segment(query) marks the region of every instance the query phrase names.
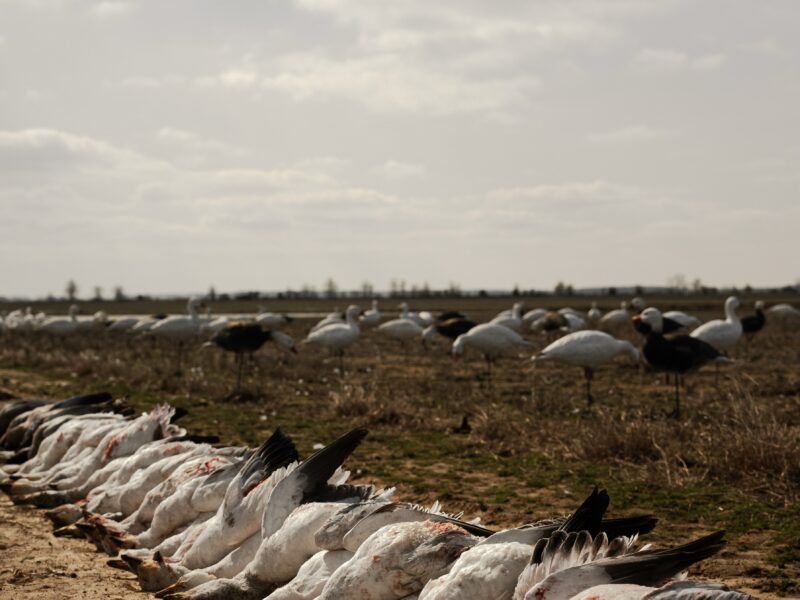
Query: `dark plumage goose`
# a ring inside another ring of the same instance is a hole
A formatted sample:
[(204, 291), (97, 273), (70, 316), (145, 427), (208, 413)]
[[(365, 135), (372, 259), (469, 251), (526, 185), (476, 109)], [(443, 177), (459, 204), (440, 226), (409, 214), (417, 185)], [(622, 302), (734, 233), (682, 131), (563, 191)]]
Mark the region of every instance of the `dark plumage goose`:
[(235, 353), (238, 367), (237, 375), (236, 392), (240, 390), (241, 381), (245, 354), (252, 354), (257, 351), (268, 341), (274, 341), (279, 348), (293, 353), (297, 352), (292, 338), (284, 333), (262, 329), (261, 325), (253, 321), (242, 321), (233, 321), (217, 333), (204, 346), (216, 346), (226, 351)]
[(675, 408), (672, 415), (677, 419), (680, 415), (680, 375), (698, 369), (706, 363), (715, 362), (731, 362), (712, 346), (700, 339), (685, 335), (680, 335), (669, 338), (664, 338), (661, 312), (654, 308), (648, 308), (639, 315), (634, 318), (634, 322), (638, 321), (649, 330), (643, 350), (643, 354), (650, 365), (655, 369), (676, 374), (675, 389)]
[(763, 328), (766, 322), (766, 318), (764, 314), (764, 303), (758, 300), (755, 304), (755, 314), (746, 316), (741, 319), (742, 330), (745, 335), (749, 337), (753, 336)]

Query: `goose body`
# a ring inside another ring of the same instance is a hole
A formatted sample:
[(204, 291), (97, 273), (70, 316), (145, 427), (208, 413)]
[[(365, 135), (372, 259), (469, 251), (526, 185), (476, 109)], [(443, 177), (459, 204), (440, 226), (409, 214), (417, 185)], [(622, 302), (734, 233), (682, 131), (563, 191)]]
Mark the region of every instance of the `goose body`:
[(357, 306), (351, 305), (346, 312), (346, 321), (342, 323), (332, 323), (308, 334), (305, 343), (320, 345), (340, 354), (341, 355), (345, 349), (355, 343), (359, 339), (360, 331), (357, 320), (356, 320), (360, 310)]
[(701, 582), (683, 581), (677, 580), (658, 588), (627, 583), (599, 585), (590, 588), (572, 597), (572, 600), (756, 600), (754, 596), (732, 590), (726, 586)]
[[(420, 313), (409, 310), (409, 306), (406, 302), (402, 302), (399, 306), (400, 310), (399, 318), (413, 321), (415, 323), (421, 327), (425, 327), (429, 324), (428, 319), (423, 317)], [(428, 315), (432, 318), (429, 312)]]
[(76, 305), (71, 305), (68, 312), (68, 316), (65, 318), (54, 317), (46, 320), (39, 326), (39, 330), (45, 332), (60, 335), (69, 335), (78, 332), (81, 327), (77, 317), (79, 309)]
[(373, 300), (371, 309), (367, 310), (360, 316), (359, 321), (362, 328), (372, 328), (377, 326), (380, 324), (381, 316), (377, 300)]
[[(700, 319), (694, 316), (688, 314), (682, 311), (673, 310), (662, 313), (663, 319), (668, 319), (679, 324), (683, 329), (691, 329), (700, 325), (702, 325)], [(670, 333), (665, 329), (664, 333)]]
[(184, 341), (196, 337), (199, 333), (202, 325), (202, 321), (198, 315), (197, 308), (201, 303), (199, 299), (195, 298), (191, 298), (187, 303), (187, 308), (188, 316), (172, 316), (158, 321), (149, 328), (149, 333), (157, 336), (179, 341)]
[(711, 345), (721, 352), (726, 352), (732, 350), (742, 335), (742, 325), (736, 314), (736, 310), (740, 304), (736, 297), (730, 296), (725, 303), (725, 312), (726, 316), (725, 320), (712, 320), (696, 328), (690, 335)]
[(116, 319), (109, 325), (108, 329), (111, 331), (129, 331), (135, 327), (139, 323), (140, 319), (139, 317), (124, 317)]
[(452, 352), (455, 357), (463, 354), (465, 348), (470, 347), (483, 354), (486, 359), (491, 361), (517, 348), (531, 346), (531, 344), (510, 328), (493, 323), (485, 323), (472, 328), (466, 333), (459, 336), (453, 343)]
[(630, 320), (631, 316), (629, 311), (627, 302), (623, 301), (619, 309), (613, 310), (605, 314), (600, 320), (598, 324), (598, 329), (605, 331), (614, 331), (625, 330), (631, 326)]
[(491, 324), (500, 325), (508, 328), (516, 332), (521, 330), (523, 324), (522, 307), (523, 307), (522, 303), (515, 303), (512, 308), (510, 314), (502, 313), (500, 314), (490, 321)]
[(601, 310), (597, 307), (597, 302), (592, 302), (591, 307), (587, 313), (588, 322), (596, 327), (602, 318), (603, 314)]
[(792, 319), (800, 319), (800, 310), (789, 304), (783, 303), (771, 306), (767, 311), (770, 315), (779, 319), (783, 319), (787, 320)]
[(752, 336), (760, 331), (766, 323), (766, 318), (764, 314), (764, 303), (758, 300), (755, 304), (755, 314), (744, 317), (741, 320), (742, 329), (744, 334)]
[(420, 338), (424, 330), (418, 323), (410, 319), (403, 319), (401, 318), (388, 321), (378, 326), (377, 331), (394, 339), (403, 341), (415, 338)]
[(436, 322), (428, 326), (423, 332), (422, 336), (425, 341), (431, 341), (437, 333), (451, 340), (455, 340), (459, 336), (469, 331), (478, 324), (466, 318), (451, 318), (446, 320)]

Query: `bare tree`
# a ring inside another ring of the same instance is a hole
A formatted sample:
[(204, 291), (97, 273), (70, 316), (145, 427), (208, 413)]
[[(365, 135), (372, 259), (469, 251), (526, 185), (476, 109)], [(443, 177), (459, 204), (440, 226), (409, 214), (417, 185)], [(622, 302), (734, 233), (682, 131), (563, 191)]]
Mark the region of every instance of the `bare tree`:
[(327, 298), (336, 298), (338, 294), (338, 287), (336, 283), (333, 278), (329, 277), (325, 283), (325, 294)]
[(364, 281), (361, 286), (361, 292), (364, 297), (371, 297), (374, 293), (374, 287), (372, 283), (368, 281)]
[(75, 281), (71, 279), (68, 282), (65, 289), (66, 294), (69, 301), (75, 301), (78, 291), (78, 287)]
[(102, 287), (96, 285), (93, 289), (94, 294), (93, 296), (93, 300), (98, 302), (103, 300), (103, 292)]
[(124, 301), (127, 299), (122, 286), (115, 286), (113, 293), (115, 301), (120, 302)]

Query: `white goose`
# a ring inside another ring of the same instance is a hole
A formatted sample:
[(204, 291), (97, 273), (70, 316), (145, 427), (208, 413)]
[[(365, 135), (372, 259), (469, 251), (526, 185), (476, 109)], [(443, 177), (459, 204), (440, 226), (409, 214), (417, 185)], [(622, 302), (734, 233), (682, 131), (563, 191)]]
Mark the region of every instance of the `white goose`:
[(504, 312), (499, 314), (490, 321), (491, 324), (500, 325), (508, 328), (516, 332), (521, 330), (523, 323), (523, 317), (522, 313), (523, 303), (515, 303), (512, 308), (510, 315)]
[(632, 328), (631, 319), (631, 315), (629, 311), (627, 302), (622, 301), (619, 309), (613, 310), (604, 315), (600, 320), (598, 326), (599, 329), (605, 331), (615, 331), (631, 329)]
[(719, 319), (710, 321), (702, 325), (693, 331), (690, 335), (711, 345), (719, 351), (724, 352), (730, 351), (736, 344), (742, 335), (742, 326), (740, 320), (736, 314), (736, 310), (739, 306), (739, 301), (736, 297), (732, 296), (725, 300), (725, 308), (726, 320)]
[(525, 328), (529, 328), (531, 324), (543, 317), (549, 312), (546, 308), (537, 308), (528, 311), (522, 316), (523, 321), (523, 325)]
[(360, 316), (359, 321), (362, 328), (371, 328), (375, 327), (380, 323), (381, 315), (378, 305), (378, 299), (372, 299), (372, 308), (366, 311)]
[(756, 600), (756, 598), (748, 594), (732, 590), (727, 586), (705, 582), (685, 581), (676, 580), (658, 588), (633, 584), (609, 584), (594, 586), (574, 596), (570, 600)]
[(56, 317), (48, 319), (39, 326), (39, 330), (49, 333), (60, 335), (69, 335), (78, 331), (80, 327), (77, 317), (80, 308), (74, 304), (69, 307), (67, 318)]
[(200, 331), (202, 321), (197, 312), (197, 308), (202, 305), (201, 299), (192, 296), (187, 303), (187, 316), (171, 316), (156, 322), (148, 331), (154, 335), (182, 342), (197, 336)]
[(291, 320), (288, 316), (272, 312), (266, 311), (262, 305), (259, 305), (258, 309), (258, 313), (255, 318), (255, 321), (264, 328), (271, 330), (280, 329), (287, 325)]
[(357, 319), (361, 309), (355, 305), (350, 305), (346, 312), (346, 321), (343, 323), (333, 323), (311, 332), (309, 334), (304, 341), (305, 343), (316, 344), (328, 348), (339, 356), (340, 370), (343, 370), (343, 357), (345, 348), (349, 347), (357, 341), (360, 335), (360, 331)]
[(598, 302), (592, 302), (591, 307), (587, 314), (588, 323), (593, 326), (597, 326), (601, 319), (603, 315), (602, 311), (598, 307)]
[(461, 335), (453, 342), (452, 353), (454, 357), (462, 356), (466, 347), (470, 347), (482, 353), (488, 365), (489, 373), (491, 373), (492, 364), (498, 357), (519, 347), (529, 347), (533, 345), (523, 338), (519, 334), (505, 326), (492, 323), (486, 323), (476, 326), (466, 333)]
[(779, 319), (800, 319), (800, 310), (787, 303), (780, 303), (773, 306), (766, 310), (770, 315)]
[(640, 358), (639, 352), (630, 342), (618, 340), (606, 333), (599, 331), (579, 331), (565, 336), (547, 346), (543, 351), (533, 358), (534, 363), (551, 360), (569, 365), (583, 368), (586, 381), (587, 402), (592, 405), (593, 399), (591, 393), (591, 380), (596, 369), (620, 355), (626, 355), (634, 362), (638, 362)]
[(672, 310), (673, 311), (668, 311), (662, 314), (662, 318), (670, 319), (678, 323), (684, 328), (688, 330), (698, 326), (701, 324), (701, 320), (694, 316), (688, 314), (682, 311)]
[(345, 323), (342, 313), (338, 309), (338, 307), (334, 307), (334, 310), (319, 321), (311, 328), (310, 332), (314, 332), (318, 330), (333, 324), (338, 324)]
[(404, 319), (410, 320), (414, 322), (422, 327), (426, 327), (429, 324), (426, 319), (422, 317), (420, 313), (409, 310), (408, 304), (406, 302), (402, 302), (399, 306), (401, 312), (399, 318)]
[(387, 336), (404, 342), (414, 338), (422, 338), (424, 332), (423, 328), (417, 322), (410, 319), (403, 319), (401, 318), (388, 321), (378, 326), (377, 331)]

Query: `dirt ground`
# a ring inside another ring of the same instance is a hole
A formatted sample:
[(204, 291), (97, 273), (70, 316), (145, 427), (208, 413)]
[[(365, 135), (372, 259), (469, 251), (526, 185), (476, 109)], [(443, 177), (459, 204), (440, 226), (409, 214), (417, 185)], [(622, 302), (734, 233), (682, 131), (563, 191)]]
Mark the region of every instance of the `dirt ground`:
[(51, 535), (51, 524), (38, 509), (14, 506), (5, 495), (0, 494), (0, 597), (4, 600), (61, 600), (68, 598), (91, 600), (125, 600), (143, 597), (132, 574), (110, 568), (105, 563), (108, 557), (95, 551), (93, 546), (82, 540), (55, 537)]

